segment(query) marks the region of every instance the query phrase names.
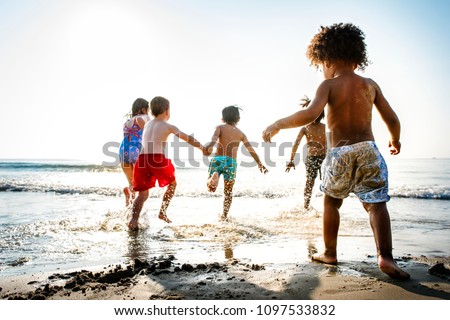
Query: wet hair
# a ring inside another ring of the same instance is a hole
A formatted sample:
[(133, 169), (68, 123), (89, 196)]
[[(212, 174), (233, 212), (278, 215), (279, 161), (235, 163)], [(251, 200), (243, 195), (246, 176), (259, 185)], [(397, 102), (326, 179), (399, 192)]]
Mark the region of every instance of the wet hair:
[(227, 106), (229, 107), (225, 107), (222, 111), (222, 118), (224, 122), (231, 125), (235, 125), (239, 122), (240, 118), (240, 115), (239, 110), (243, 110), (242, 109), (236, 106)]
[[(311, 99), (305, 95), (301, 100), (300, 106), (303, 108), (307, 108), (309, 105), (311, 101)], [(320, 123), (323, 118), (325, 117), (325, 114), (324, 109), (319, 116), (312, 122), (315, 123)]]
[(362, 71), (369, 65), (370, 61), (368, 60), (364, 33), (357, 27), (350, 23), (339, 23), (325, 27), (321, 26), (319, 32), (312, 39), (307, 49), (306, 56), (310, 60), (311, 64), (317, 68), (325, 62), (331, 62), (342, 61), (356, 64), (358, 69)]
[(149, 108), (149, 102), (146, 100), (142, 98), (137, 98), (134, 102), (132, 106), (130, 117), (133, 117), (137, 115), (142, 114), (141, 110), (144, 109), (144, 113), (147, 113)]
[(152, 114), (156, 117), (161, 114), (165, 112), (169, 109), (170, 104), (168, 100), (166, 98), (159, 96), (156, 97), (151, 100), (151, 101), (150, 105)]
[(324, 109), (319, 116), (312, 122), (315, 123), (320, 123), (323, 118), (325, 117), (325, 114)]

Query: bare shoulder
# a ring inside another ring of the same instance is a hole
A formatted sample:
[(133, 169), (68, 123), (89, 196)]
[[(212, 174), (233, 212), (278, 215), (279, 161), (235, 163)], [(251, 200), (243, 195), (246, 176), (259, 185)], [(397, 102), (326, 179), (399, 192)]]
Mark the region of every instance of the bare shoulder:
[(384, 100), (385, 100), (383, 93), (380, 86), (379, 86), (377, 82), (370, 78), (365, 78), (369, 86), (374, 89), (375, 96), (374, 100), (375, 104), (378, 104)]
[(364, 77), (357, 75), (361, 80), (365, 82), (367, 86), (371, 87), (378, 91), (379, 89), (379, 87), (377, 83), (371, 78)]
[(180, 132), (179, 128), (177, 126), (170, 124), (167, 122), (163, 121), (161, 124), (161, 128), (164, 129), (166, 129), (170, 131), (171, 133), (176, 134)]
[(136, 121), (141, 128), (145, 128), (144, 127), (146, 124), (150, 119), (148, 115), (139, 115), (137, 116), (136, 117)]
[(334, 78), (330, 79), (324, 79), (319, 85), (317, 91), (325, 90), (329, 90), (333, 85), (333, 84), (337, 82), (338, 78)]
[(175, 133), (175, 131), (179, 131), (177, 127), (166, 122), (167, 121), (163, 121), (156, 119), (152, 119), (154, 120), (149, 121), (146, 125), (149, 129), (156, 130), (160, 132), (164, 132), (164, 131), (172, 133)]
[(243, 141), (247, 140), (247, 137), (245, 133), (240, 129), (236, 127), (235, 128), (236, 132), (239, 137), (240, 142), (241, 141)]

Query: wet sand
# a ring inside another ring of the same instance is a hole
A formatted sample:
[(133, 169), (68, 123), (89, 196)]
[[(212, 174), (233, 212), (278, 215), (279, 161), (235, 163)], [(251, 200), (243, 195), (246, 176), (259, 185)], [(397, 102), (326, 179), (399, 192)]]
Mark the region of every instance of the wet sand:
[(430, 259), (423, 257), (404, 257), (397, 260), (398, 264), (412, 275), (410, 280), (393, 280), (381, 272), (373, 261), (342, 261), (336, 267), (313, 262), (277, 264), (247, 264), (235, 258), (225, 263), (180, 264), (174, 256), (152, 258), (144, 261), (137, 259), (131, 264), (111, 265), (100, 268), (73, 270), (60, 273), (38, 273), (30, 275), (5, 277), (0, 278), (0, 298), (6, 300), (24, 299), (29, 300), (190, 300), (270, 300), (274, 299), (295, 300), (450, 300), (450, 258)]

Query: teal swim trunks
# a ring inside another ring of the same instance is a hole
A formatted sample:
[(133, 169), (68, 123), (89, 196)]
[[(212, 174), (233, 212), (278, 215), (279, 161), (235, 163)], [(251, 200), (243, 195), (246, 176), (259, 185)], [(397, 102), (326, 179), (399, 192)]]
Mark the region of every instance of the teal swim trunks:
[(224, 180), (229, 181), (234, 181), (236, 176), (236, 173), (237, 163), (236, 159), (226, 156), (214, 156), (211, 160), (209, 167), (209, 173), (208, 171), (209, 176), (212, 176), (214, 172), (217, 172), (219, 175), (223, 174), (224, 178)]

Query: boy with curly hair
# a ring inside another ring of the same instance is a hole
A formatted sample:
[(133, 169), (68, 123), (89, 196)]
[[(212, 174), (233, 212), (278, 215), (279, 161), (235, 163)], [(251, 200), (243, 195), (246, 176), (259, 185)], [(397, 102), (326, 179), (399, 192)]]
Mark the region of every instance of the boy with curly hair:
[(407, 279), (411, 277), (397, 265), (392, 256), (392, 239), (389, 213), (386, 204), (389, 200), (388, 191), (388, 174), (386, 164), (375, 143), (371, 125), (373, 104), (376, 107), (387, 127), (391, 136), (389, 143), (391, 155), (400, 153), (400, 121), (375, 81), (355, 74), (355, 69), (363, 70), (368, 64), (364, 32), (352, 24), (339, 23), (326, 27), (321, 27), (320, 32), (313, 37), (307, 49), (307, 56), (313, 66), (322, 68), (325, 79), (319, 86), (313, 100), (307, 108), (275, 122), (263, 131), (263, 139), (267, 142), (282, 129), (298, 127), (313, 122), (327, 106), (327, 125), (331, 135), (331, 148), (327, 153), (324, 176), (321, 189), (324, 193), (323, 234), (325, 249), (324, 253), (313, 255), (313, 260), (329, 264), (337, 264), (337, 239), (340, 220), (339, 210), (345, 198), (352, 192), (357, 195), (368, 214), (377, 249), (379, 269), (391, 277), (399, 279)]

